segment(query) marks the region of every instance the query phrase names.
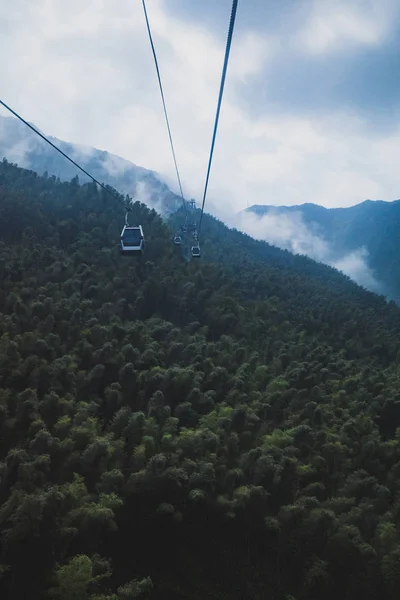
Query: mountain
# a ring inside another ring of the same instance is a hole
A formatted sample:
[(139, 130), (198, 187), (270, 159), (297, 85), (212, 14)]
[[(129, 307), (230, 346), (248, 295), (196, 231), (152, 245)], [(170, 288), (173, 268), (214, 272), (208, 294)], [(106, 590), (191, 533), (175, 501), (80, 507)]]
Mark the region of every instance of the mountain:
[(132, 221), (143, 226), (148, 243), (142, 259), (120, 257), (117, 246), (124, 215), (120, 203), (93, 185), (42, 177), (4, 161), (0, 167), (0, 597), (15, 600), (30, 598), (101, 600), (233, 599), (324, 600), (395, 600), (400, 594), (399, 562), (400, 420), (399, 373), (400, 311), (396, 304), (365, 290), (333, 268), (255, 240), (205, 214), (202, 232), (203, 259), (188, 261), (170, 239), (181, 214), (173, 214), (170, 224), (139, 201), (133, 205)]
[[(397, 230), (400, 220), (399, 203), (372, 202), (368, 201), (350, 209), (326, 209), (320, 206), (309, 204), (293, 207), (254, 206), (238, 216), (238, 227), (256, 237), (267, 240), (279, 247), (308, 256), (339, 269), (365, 288), (383, 295), (400, 303), (400, 255), (397, 239)], [(100, 181), (106, 183), (154, 208), (164, 217), (168, 217), (181, 207), (181, 199), (173, 193), (157, 174), (107, 152), (66, 142), (50, 137), (51, 141)], [(68, 181), (77, 176), (83, 182), (89, 179), (17, 119), (0, 117), (0, 156), (23, 167), (33, 170), (42, 175), (54, 176), (63, 181)], [(244, 214), (261, 217), (262, 221), (255, 223), (242, 218)]]
[[(65, 142), (48, 135), (49, 140), (79, 164), (100, 182), (113, 186), (121, 192), (144, 202), (166, 216), (178, 209), (181, 204), (181, 198), (173, 193), (156, 173), (138, 166), (120, 157), (98, 149)], [(64, 182), (78, 176), (83, 183), (90, 180), (85, 174), (80, 171), (25, 125), (13, 117), (0, 117), (0, 160), (4, 157), (9, 161), (16, 163), (22, 167), (33, 170), (42, 175), (46, 173), (51, 176), (55, 176)]]
[[(312, 204), (287, 207), (265, 206), (253, 206), (243, 212), (256, 216), (261, 220), (256, 227), (260, 237), (264, 232), (266, 240), (273, 238), (278, 245), (295, 251), (299, 251), (340, 268), (348, 269), (353, 277), (366, 287), (378, 291), (400, 302), (400, 200), (389, 202), (367, 200), (359, 204), (348, 208), (326, 208)], [(351, 273), (351, 267), (358, 263), (365, 268), (357, 273)]]

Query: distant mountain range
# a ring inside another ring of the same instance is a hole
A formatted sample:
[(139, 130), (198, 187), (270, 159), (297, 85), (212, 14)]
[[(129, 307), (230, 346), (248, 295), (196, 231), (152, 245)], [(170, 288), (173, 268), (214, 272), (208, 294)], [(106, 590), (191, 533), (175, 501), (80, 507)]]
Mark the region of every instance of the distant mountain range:
[[(344, 271), (365, 287), (386, 295), (398, 302), (400, 298), (400, 199), (392, 202), (366, 200), (354, 206), (346, 208), (326, 208), (313, 204), (304, 204), (296, 206), (264, 206), (254, 205), (242, 212), (248, 216), (257, 216), (256, 222), (252, 224), (252, 228), (257, 230), (257, 237), (295, 252), (307, 254), (313, 258), (332, 265)], [(351, 273), (351, 268), (358, 269), (359, 273)]]
[[(53, 137), (47, 136), (52, 142), (101, 182), (111, 185), (120, 192), (139, 199), (155, 209), (163, 215), (167, 216), (178, 209), (181, 204), (181, 198), (173, 193), (155, 172), (138, 166), (116, 155), (90, 147), (65, 142)], [(34, 170), (41, 175), (47, 172), (50, 176), (54, 175), (62, 180), (70, 180), (77, 175), (82, 183), (89, 180), (86, 176), (52, 148), (25, 125), (13, 117), (0, 117), (0, 161), (4, 157), (10, 162), (16, 163), (21, 167)]]

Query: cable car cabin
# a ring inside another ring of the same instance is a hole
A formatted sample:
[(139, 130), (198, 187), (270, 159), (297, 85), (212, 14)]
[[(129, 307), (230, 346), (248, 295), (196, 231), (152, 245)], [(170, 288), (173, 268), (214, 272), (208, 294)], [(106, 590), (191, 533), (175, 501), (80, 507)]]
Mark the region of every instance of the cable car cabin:
[(197, 245), (192, 246), (191, 251), (192, 257), (200, 257), (201, 255), (200, 248), (199, 244), (195, 244)]
[(141, 225), (133, 227), (125, 225), (123, 229), (121, 234), (120, 247), (120, 254), (125, 255), (140, 255), (144, 252), (144, 248), (145, 244), (143, 230)]
[(182, 244), (182, 237), (178, 234), (176, 234), (174, 238), (174, 244), (179, 246), (180, 245)]

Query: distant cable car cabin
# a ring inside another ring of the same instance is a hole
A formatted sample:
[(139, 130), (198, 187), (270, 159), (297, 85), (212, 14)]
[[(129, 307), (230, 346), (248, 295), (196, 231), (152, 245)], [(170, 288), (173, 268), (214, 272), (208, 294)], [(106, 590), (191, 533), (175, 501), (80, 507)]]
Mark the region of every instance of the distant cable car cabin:
[(180, 246), (182, 243), (182, 239), (181, 235), (177, 234), (174, 237), (174, 244), (178, 246)]
[(143, 230), (141, 225), (137, 226), (130, 226), (125, 224), (121, 234), (120, 247), (120, 254), (127, 256), (130, 255), (142, 255), (144, 251), (145, 243), (144, 237)]
[(192, 245), (191, 251), (192, 257), (196, 257), (196, 258), (201, 256), (200, 246), (199, 243), (198, 243), (193, 246)]

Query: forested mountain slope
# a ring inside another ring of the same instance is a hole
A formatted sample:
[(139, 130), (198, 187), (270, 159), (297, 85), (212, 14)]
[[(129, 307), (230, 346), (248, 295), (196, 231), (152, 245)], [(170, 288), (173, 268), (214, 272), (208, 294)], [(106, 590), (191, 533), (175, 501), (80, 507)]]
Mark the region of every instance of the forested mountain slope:
[(209, 218), (204, 223), (204, 259), (187, 263), (171, 242), (171, 231), (155, 212), (137, 202), (131, 220), (142, 222), (148, 241), (146, 255), (140, 260), (121, 258), (117, 248), (124, 215), (119, 204), (92, 186), (45, 179), (3, 161), (0, 172), (0, 596), (9, 599), (43, 598), (107, 600), (138, 598), (326, 600), (393, 600), (400, 594), (399, 495), (400, 481), (399, 308), (359, 288), (334, 270), (253, 241)]
[[(376, 318), (380, 318), (381, 310), (386, 306), (384, 313), (388, 315), (399, 315), (392, 302), (387, 303), (385, 299), (362, 288), (336, 269), (315, 261), (305, 256), (293, 255), (290, 251), (280, 249), (265, 242), (256, 240), (234, 229), (230, 229), (220, 221), (209, 215), (205, 214), (203, 218), (203, 226), (201, 237), (202, 255), (205, 261), (223, 265), (227, 272), (238, 277), (241, 286), (252, 298), (265, 297), (265, 293), (273, 293), (277, 295), (281, 307), (285, 306), (285, 311), (294, 310), (304, 324), (305, 310), (315, 310), (316, 304), (324, 322), (332, 322), (334, 341), (337, 335), (335, 318), (343, 319), (343, 311), (348, 309), (355, 320), (363, 310), (374, 311)], [(179, 211), (170, 218), (171, 225), (176, 229), (184, 218), (183, 211)], [(307, 297), (310, 301), (308, 308), (304, 305)], [(301, 314), (298, 311), (299, 303), (303, 305)]]
[[(118, 189), (123, 193), (139, 197), (144, 202), (166, 216), (181, 206), (181, 199), (169, 189), (157, 173), (136, 165), (129, 161), (105, 151), (90, 147), (86, 147), (63, 141), (48, 135), (49, 140), (99, 180)], [(32, 169), (40, 175), (47, 174), (58, 178), (62, 181), (70, 180), (77, 175), (77, 168), (68, 161), (32, 131), (14, 117), (0, 117), (0, 161), (4, 157), (28, 169)], [(78, 171), (80, 181), (84, 183), (91, 180), (82, 173)]]
[(367, 200), (359, 204), (345, 208), (327, 208), (313, 204), (305, 204), (297, 206), (253, 206), (245, 211), (261, 217), (268, 215), (291, 217), (300, 214), (305, 225), (310, 228), (310, 232), (328, 243), (333, 257), (339, 257), (363, 247), (369, 252), (366, 258), (368, 266), (383, 285), (385, 292), (400, 302), (400, 200), (389, 202)]

